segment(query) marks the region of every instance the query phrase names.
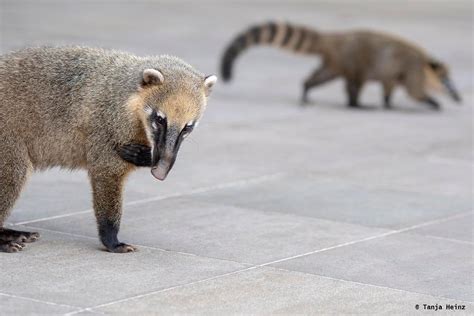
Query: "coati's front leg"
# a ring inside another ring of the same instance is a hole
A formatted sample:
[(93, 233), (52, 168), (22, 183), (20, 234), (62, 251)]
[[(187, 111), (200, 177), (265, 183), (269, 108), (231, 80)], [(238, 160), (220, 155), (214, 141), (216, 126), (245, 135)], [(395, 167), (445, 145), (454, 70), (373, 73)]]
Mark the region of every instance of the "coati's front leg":
[(118, 253), (134, 252), (137, 249), (133, 246), (119, 242), (117, 235), (119, 231), (122, 211), (122, 202), (123, 184), (127, 172), (123, 172), (119, 169), (110, 168), (105, 170), (101, 169), (89, 171), (93, 192), (93, 204), (98, 226), (99, 236), (101, 241), (108, 251)]
[(138, 167), (152, 167), (151, 152), (151, 148), (148, 146), (140, 144), (135, 144), (131, 144), (123, 145), (116, 148), (117, 153), (122, 159)]

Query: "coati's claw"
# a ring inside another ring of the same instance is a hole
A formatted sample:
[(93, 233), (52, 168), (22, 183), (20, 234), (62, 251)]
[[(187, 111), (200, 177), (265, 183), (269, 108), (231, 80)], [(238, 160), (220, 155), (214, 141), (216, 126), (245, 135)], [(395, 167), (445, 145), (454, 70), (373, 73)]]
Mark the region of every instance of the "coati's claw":
[(20, 231), (4, 228), (0, 228), (0, 241), (18, 242), (21, 243), (29, 243), (34, 242), (39, 239), (40, 235), (36, 232), (32, 232)]
[(117, 147), (116, 150), (117, 152), (122, 159), (138, 167), (151, 167), (151, 148), (148, 146), (140, 144), (127, 144)]
[(131, 245), (123, 243), (120, 243), (112, 249), (106, 249), (110, 252), (117, 253), (125, 253), (138, 251), (139, 250), (135, 247)]
[(11, 241), (6, 242), (4, 241), (0, 241), (0, 251), (9, 253), (13, 253), (21, 251), (25, 246), (23, 243)]

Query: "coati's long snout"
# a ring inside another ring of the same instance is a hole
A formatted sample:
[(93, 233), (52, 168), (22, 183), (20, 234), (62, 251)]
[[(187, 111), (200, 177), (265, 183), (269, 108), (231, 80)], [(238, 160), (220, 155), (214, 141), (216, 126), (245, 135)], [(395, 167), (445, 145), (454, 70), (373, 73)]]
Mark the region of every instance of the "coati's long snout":
[(446, 76), (447, 77), (442, 78), (441, 80), (444, 86), (448, 92), (452, 99), (458, 103), (461, 103), (462, 101), (462, 100), (458, 91), (450, 78)]
[(169, 172), (172, 168), (175, 162), (179, 148), (181, 143), (180, 132), (178, 128), (174, 127), (167, 128), (164, 126), (164, 131), (159, 131), (155, 133), (153, 137), (155, 142), (153, 146), (152, 155), (152, 167), (151, 172), (153, 176), (159, 180), (163, 181), (167, 176)]
[(452, 99), (458, 103), (461, 103), (462, 101), (459, 93), (450, 77), (448, 67), (444, 63), (434, 60), (429, 61), (429, 66), (436, 76), (439, 81), (444, 87)]

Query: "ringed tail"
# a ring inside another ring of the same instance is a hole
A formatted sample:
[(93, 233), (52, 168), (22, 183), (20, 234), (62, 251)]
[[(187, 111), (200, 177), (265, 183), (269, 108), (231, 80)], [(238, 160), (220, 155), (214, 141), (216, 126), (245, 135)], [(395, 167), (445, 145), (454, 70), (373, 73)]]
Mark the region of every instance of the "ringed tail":
[(286, 23), (280, 23), (270, 22), (260, 25), (253, 26), (237, 36), (226, 49), (222, 58), (221, 65), (221, 74), (224, 81), (229, 81), (232, 76), (232, 69), (234, 61), (244, 50), (252, 46), (259, 45), (269, 45), (292, 51), (297, 53), (312, 54), (314, 45), (319, 38), (319, 33), (313, 30), (300, 26), (296, 26)]

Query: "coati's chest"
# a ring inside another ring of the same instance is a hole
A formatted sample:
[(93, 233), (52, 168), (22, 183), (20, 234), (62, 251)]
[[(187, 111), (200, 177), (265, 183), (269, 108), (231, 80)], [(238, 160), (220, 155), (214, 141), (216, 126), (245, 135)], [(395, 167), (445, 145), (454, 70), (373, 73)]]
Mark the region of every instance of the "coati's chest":
[(35, 169), (44, 169), (57, 166), (60, 167), (74, 169), (85, 168), (87, 164), (87, 144), (85, 135), (79, 130), (71, 130), (58, 133), (42, 133), (29, 138), (27, 144), (29, 155)]

